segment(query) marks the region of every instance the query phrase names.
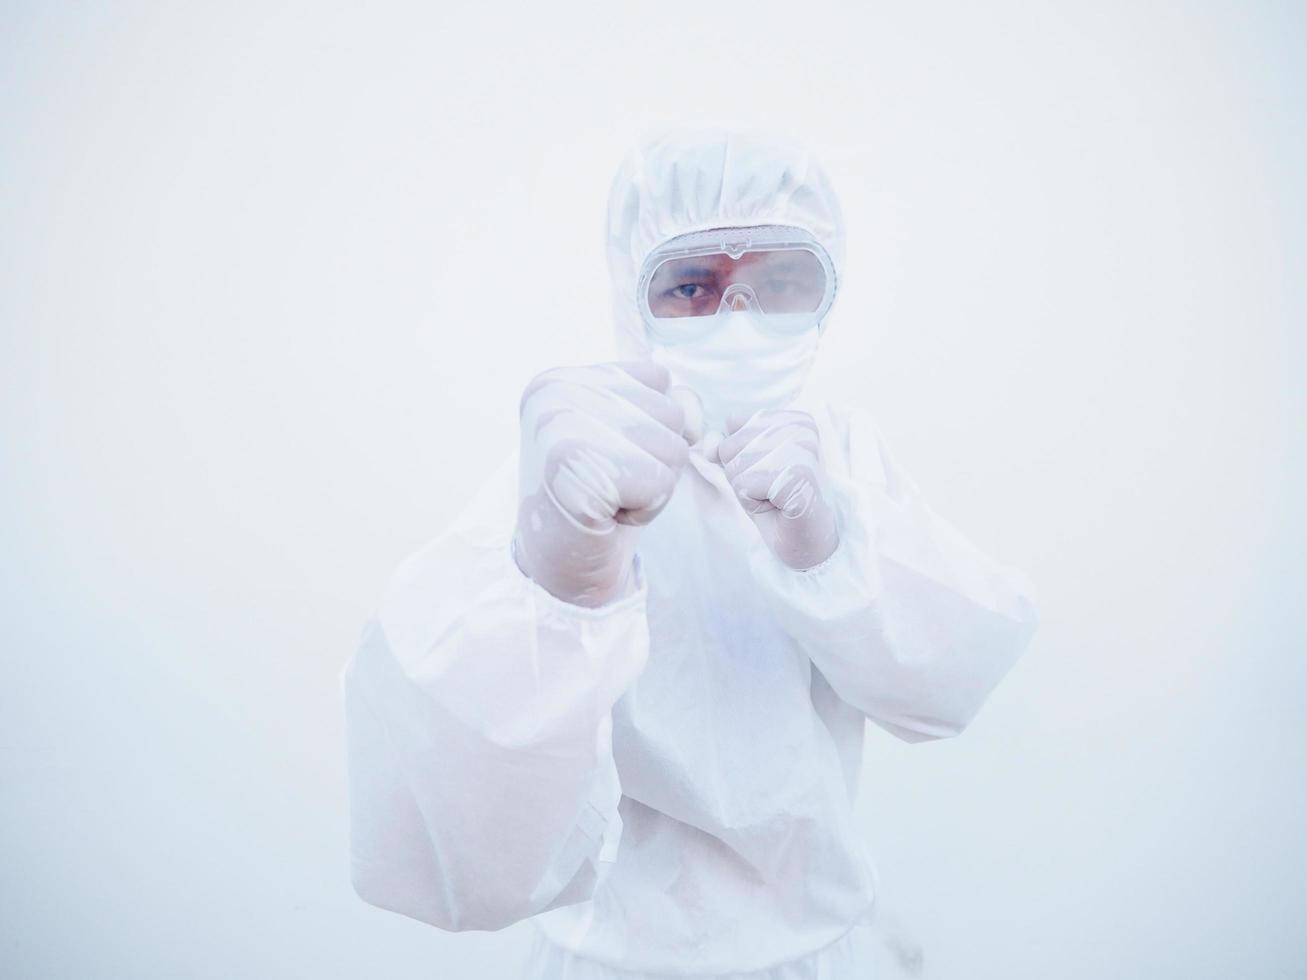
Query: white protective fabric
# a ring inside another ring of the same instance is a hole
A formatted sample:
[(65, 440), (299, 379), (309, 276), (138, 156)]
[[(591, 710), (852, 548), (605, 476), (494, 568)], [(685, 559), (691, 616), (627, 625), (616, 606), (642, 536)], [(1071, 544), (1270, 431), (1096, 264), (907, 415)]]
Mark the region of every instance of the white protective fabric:
[[(510, 552), (518, 499), (517, 453), (511, 454), (454, 524), (404, 563), (386, 589), (343, 676), (350, 761), (352, 876), (363, 899), (446, 929), (496, 929), (533, 915), (541, 936), (526, 973), (531, 980), (607, 980), (726, 975), (737, 980), (850, 980), (874, 975), (866, 940), (876, 901), (876, 873), (852, 820), (865, 718), (909, 743), (961, 733), (1025, 647), (1036, 623), (1029, 588), (1022, 574), (988, 559), (929, 507), (866, 419), (805, 395), (791, 407), (813, 415), (840, 532), (836, 551), (818, 567), (797, 572), (774, 557), (702, 441), (692, 450), (669, 504), (640, 535), (630, 592), (595, 609), (561, 601), (521, 572)], [(840, 222), (826, 182), (801, 153), (713, 134), (665, 140), (625, 167), (614, 190), (610, 229), (620, 348), (626, 356), (646, 352), (628, 278), (657, 241), (711, 223), (799, 223), (840, 255)]]
[(713, 330), (691, 342), (664, 345), (651, 341), (649, 358), (668, 369), (675, 384), (688, 387), (699, 395), (706, 424), (721, 430), (730, 414), (748, 414), (758, 408), (781, 408), (799, 395), (817, 354), (817, 327), (794, 334), (771, 333), (759, 326), (760, 316), (750, 312), (728, 312), (698, 319), (713, 322)]

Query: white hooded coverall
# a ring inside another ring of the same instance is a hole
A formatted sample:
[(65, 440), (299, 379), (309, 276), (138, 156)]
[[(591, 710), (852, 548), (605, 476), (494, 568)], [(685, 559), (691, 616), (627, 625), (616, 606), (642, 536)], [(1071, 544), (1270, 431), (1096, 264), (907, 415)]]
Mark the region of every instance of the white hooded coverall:
[[(724, 976), (738, 980), (844, 980), (871, 976), (867, 936), (876, 901), (876, 873), (851, 818), (866, 719), (910, 743), (961, 733), (1028, 643), (1037, 622), (1025, 576), (986, 557), (928, 507), (865, 417), (836, 409), (805, 394), (796, 406), (814, 415), (839, 517), (840, 543), (831, 558), (812, 570), (794, 571), (771, 555), (716, 464), (695, 448), (668, 507), (640, 534), (634, 592), (603, 607), (585, 608), (559, 600), (521, 573), (510, 552), (518, 501), (515, 451), (453, 525), (404, 562), (381, 597), (344, 672), (350, 778), (352, 880), (362, 899), (448, 930), (495, 930), (531, 916), (539, 930), (525, 975), (533, 980), (602, 980)], [(794, 225), (812, 232), (840, 266), (843, 231), (837, 203), (821, 170), (799, 149), (727, 134), (669, 136), (632, 155), (615, 181), (609, 208), (609, 249), (620, 353), (639, 359), (650, 350), (633, 295), (637, 273), (652, 248), (680, 233), (719, 226)]]

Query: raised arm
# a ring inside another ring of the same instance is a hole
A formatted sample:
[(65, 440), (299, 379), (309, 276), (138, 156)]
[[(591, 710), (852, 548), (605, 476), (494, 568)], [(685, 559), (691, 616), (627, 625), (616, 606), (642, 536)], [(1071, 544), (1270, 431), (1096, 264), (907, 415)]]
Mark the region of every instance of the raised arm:
[(825, 410), (816, 415), (823, 477), (813, 489), (826, 496), (836, 515), (838, 544), (823, 562), (801, 571), (788, 566), (760, 540), (750, 558), (758, 583), (772, 596), (774, 613), (841, 697), (886, 730), (909, 742), (959, 735), (1025, 649), (1038, 623), (1027, 577), (983, 554), (958, 530), (932, 510), (908, 476), (896, 464), (868, 418)]

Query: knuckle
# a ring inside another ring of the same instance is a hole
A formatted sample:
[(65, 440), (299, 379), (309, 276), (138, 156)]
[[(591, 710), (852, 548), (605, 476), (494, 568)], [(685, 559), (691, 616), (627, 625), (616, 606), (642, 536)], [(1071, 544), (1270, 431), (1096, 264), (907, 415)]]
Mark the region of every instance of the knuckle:
[(557, 381), (562, 373), (563, 368), (553, 367), (540, 372), (533, 376), (524, 387), (519, 403), (519, 414), (525, 410), (527, 405), (536, 394), (544, 388)]

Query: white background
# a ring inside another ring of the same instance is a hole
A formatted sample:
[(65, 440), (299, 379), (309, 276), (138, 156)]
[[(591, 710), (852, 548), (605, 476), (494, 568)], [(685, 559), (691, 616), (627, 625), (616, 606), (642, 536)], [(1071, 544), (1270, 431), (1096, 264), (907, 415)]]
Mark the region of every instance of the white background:
[(0, 973), (7, 977), (511, 978), (531, 933), (450, 935), (362, 904), (348, 887), (343, 743), (337, 674), (392, 567), (443, 526), (516, 442), (516, 397), (536, 370), (611, 356), (602, 214), (610, 178), (630, 140), (672, 124), (762, 126), (812, 142), (841, 192), (849, 227), (848, 279), (826, 337), (823, 384), (869, 409), (935, 508), (1037, 583), (1042, 624), (1034, 644), (962, 738), (910, 746), (872, 728), (860, 812), (885, 884), (885, 910), (922, 949), (928, 978), (1307, 978), (1307, 641), (1304, 446), (1307, 16), (1299, 3), (908, 4), (842, 7), (744, 2), (382, 8), (4, 3), (0, 23)]

